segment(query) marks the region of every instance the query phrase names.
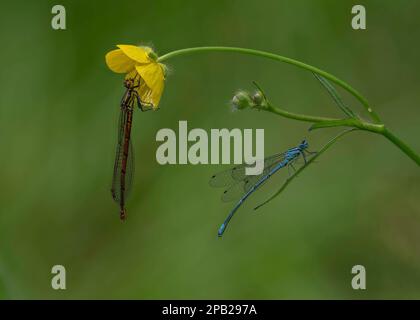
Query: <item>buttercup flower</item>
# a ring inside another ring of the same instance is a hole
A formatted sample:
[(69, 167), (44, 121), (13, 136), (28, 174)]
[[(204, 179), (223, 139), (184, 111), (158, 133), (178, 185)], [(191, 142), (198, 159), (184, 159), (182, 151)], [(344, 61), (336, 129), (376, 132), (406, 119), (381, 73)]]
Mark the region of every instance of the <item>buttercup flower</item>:
[(120, 49), (113, 50), (107, 53), (105, 58), (108, 66), (111, 70), (117, 73), (126, 73), (126, 79), (131, 79), (135, 81), (138, 86), (136, 89), (141, 103), (145, 106), (157, 109), (164, 88), (165, 74), (165, 66), (157, 61), (157, 56), (151, 48), (147, 47), (128, 45), (116, 45)]

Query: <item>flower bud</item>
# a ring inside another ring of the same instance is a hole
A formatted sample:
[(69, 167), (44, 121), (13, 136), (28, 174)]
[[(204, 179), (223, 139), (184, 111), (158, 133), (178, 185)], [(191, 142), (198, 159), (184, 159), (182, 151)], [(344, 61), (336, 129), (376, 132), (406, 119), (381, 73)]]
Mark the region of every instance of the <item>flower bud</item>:
[(267, 103), (265, 99), (264, 94), (259, 90), (257, 90), (252, 97), (252, 100), (256, 105), (261, 107), (265, 107)]
[(232, 104), (233, 108), (237, 110), (241, 110), (249, 107), (253, 107), (255, 105), (251, 96), (248, 92), (244, 91), (238, 91), (235, 95), (232, 100)]
[(256, 105), (261, 106), (265, 101), (264, 95), (263, 95), (261, 91), (259, 91), (259, 90), (255, 92), (252, 98), (254, 102)]

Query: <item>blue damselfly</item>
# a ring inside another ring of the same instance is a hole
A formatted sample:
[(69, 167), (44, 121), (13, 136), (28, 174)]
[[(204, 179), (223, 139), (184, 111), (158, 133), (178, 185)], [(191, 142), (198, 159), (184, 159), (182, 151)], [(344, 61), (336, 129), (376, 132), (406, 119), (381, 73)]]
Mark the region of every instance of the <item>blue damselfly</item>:
[(307, 150), (308, 146), (308, 142), (304, 139), (297, 147), (291, 148), (284, 152), (270, 156), (264, 159), (264, 168), (261, 174), (252, 176), (250, 175), (246, 175), (246, 168), (250, 166), (247, 164), (243, 164), (221, 172), (212, 176), (209, 183), (212, 187), (227, 187), (223, 193), (222, 200), (226, 202), (236, 199), (239, 195), (241, 197), (218, 230), (218, 236), (221, 237), (235, 213), (249, 196), (265, 183), (269, 178), (282, 168), (287, 167), (295, 170), (294, 165), (299, 158), (303, 158), (305, 165), (307, 161), (307, 156), (314, 153)]

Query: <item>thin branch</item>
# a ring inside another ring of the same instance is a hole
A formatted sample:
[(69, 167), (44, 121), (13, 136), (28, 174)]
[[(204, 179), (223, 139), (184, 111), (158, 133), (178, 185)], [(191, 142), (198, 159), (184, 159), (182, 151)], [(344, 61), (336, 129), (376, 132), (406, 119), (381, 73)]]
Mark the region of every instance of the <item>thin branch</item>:
[(341, 87), (347, 91), (359, 100), (370, 116), (375, 123), (380, 123), (381, 121), (378, 115), (374, 111), (365, 97), (362, 95), (355, 89), (346, 82), (327, 72), (313, 66), (294, 59), (268, 52), (253, 49), (233, 47), (213, 46), (209, 46), (207, 47), (201, 47), (187, 48), (173, 51), (159, 57), (157, 61), (162, 62), (177, 56), (186, 55), (201, 52), (228, 52), (258, 56), (274, 60), (293, 65), (300, 68), (310, 71), (319, 75), (326, 79), (327, 79)]

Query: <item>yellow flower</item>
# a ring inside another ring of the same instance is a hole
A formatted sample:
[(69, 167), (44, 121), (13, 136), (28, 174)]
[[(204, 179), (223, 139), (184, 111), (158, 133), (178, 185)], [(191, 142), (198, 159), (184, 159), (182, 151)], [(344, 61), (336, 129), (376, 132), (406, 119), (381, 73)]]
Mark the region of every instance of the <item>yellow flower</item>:
[(140, 79), (138, 83), (136, 90), (143, 105), (157, 109), (164, 88), (165, 72), (165, 66), (162, 64), (157, 62), (157, 56), (150, 47), (141, 47), (130, 45), (116, 45), (119, 49), (113, 50), (107, 53), (105, 58), (108, 66), (111, 70), (117, 73), (126, 73), (126, 79), (137, 79), (138, 74)]

